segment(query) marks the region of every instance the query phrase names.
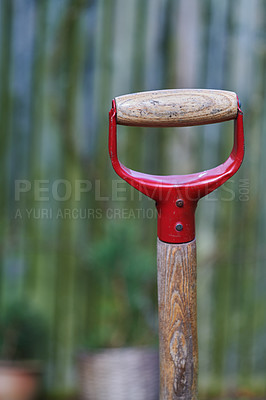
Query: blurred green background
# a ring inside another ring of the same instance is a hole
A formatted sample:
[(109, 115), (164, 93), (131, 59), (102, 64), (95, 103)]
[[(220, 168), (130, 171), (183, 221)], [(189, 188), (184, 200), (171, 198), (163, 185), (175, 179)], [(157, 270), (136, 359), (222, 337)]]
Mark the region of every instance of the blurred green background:
[[(198, 312), (200, 369), (199, 380), (202, 399), (212, 394), (230, 393), (241, 394), (243, 398), (266, 397), (266, 187), (265, 183), (266, 165), (266, 3), (262, 0), (1, 0), (0, 5), (0, 144), (1, 158), (0, 229), (1, 241), (0, 298), (2, 358), (12, 358), (15, 354), (7, 354), (4, 331), (14, 316), (19, 316), (18, 331), (24, 332), (32, 346), (22, 345), (17, 357), (43, 359), (45, 372), (44, 387), (47, 395), (60, 394), (67, 396), (77, 390), (76, 366), (79, 353), (91, 348), (143, 345), (157, 345), (156, 274), (156, 216), (153, 202), (139, 194), (116, 176), (111, 167), (108, 154), (108, 113), (113, 97), (136, 91), (171, 88), (208, 88), (232, 90), (240, 96), (244, 113), (246, 144), (245, 160), (240, 170), (229, 182), (199, 203), (197, 215), (198, 265)], [(192, 173), (217, 165), (225, 160), (232, 146), (232, 122), (193, 129), (151, 129), (119, 128), (119, 152), (121, 160), (130, 167), (151, 173)]]

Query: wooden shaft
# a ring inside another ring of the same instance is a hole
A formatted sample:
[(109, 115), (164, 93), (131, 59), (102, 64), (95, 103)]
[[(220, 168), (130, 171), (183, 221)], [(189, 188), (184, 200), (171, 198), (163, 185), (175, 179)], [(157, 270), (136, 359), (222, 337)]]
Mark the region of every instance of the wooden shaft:
[(137, 93), (120, 96), (115, 98), (117, 113), (117, 123), (122, 125), (159, 127), (182, 126), (189, 126), (216, 123), (237, 118), (238, 106), (237, 95), (233, 92), (219, 90), (189, 89), (175, 89), (173, 90), (163, 90)]
[(157, 247), (158, 275), (159, 328), (160, 360), (160, 400), (197, 400), (198, 355), (197, 332), (197, 282), (196, 259), (196, 240), (183, 244), (171, 244), (162, 242), (158, 238)]

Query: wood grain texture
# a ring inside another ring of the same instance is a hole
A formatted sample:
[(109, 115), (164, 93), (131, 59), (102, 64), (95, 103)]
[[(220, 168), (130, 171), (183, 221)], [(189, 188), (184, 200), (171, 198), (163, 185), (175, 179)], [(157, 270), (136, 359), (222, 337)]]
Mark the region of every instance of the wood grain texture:
[(197, 282), (196, 259), (196, 240), (183, 244), (170, 244), (162, 242), (158, 239), (157, 246), (158, 276), (159, 327), (160, 355), (160, 400), (197, 400), (198, 355), (197, 332)]
[(138, 93), (121, 96), (115, 98), (117, 111), (117, 123), (122, 125), (159, 127), (182, 126), (189, 126), (207, 124), (220, 122), (236, 118), (238, 109), (237, 98), (235, 92), (201, 89), (174, 89), (172, 90), (165, 90), (145, 92)]

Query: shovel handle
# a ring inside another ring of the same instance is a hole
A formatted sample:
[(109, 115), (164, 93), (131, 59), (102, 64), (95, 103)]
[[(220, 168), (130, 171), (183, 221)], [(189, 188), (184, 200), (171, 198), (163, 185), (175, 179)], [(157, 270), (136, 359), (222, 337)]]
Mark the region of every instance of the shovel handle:
[(238, 100), (237, 96), (234, 92), (218, 90), (193, 89), (173, 89), (171, 90), (163, 90), (143, 92), (120, 96), (115, 98), (117, 113), (117, 123), (122, 125), (154, 127), (187, 126), (200, 125), (220, 122), (235, 119), (238, 112)]
[(157, 245), (158, 277), (159, 326), (160, 364), (160, 400), (197, 400), (198, 355), (197, 332), (197, 283), (196, 260), (196, 243), (195, 239), (189, 243), (181, 244), (171, 244), (163, 242), (158, 239)]

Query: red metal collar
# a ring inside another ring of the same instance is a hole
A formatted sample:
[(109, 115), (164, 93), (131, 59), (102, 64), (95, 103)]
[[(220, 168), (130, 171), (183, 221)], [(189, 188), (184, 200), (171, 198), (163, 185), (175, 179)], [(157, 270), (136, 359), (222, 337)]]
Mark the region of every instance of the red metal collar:
[(112, 164), (114, 169), (118, 175), (132, 186), (149, 197), (155, 200), (158, 213), (158, 236), (161, 241), (172, 243), (185, 243), (191, 241), (195, 238), (195, 212), (198, 200), (211, 192), (220, 186), (236, 173), (242, 162), (244, 155), (244, 145), (243, 114), (239, 106), (234, 128), (234, 144), (230, 155), (224, 163), (214, 168), (198, 173), (187, 175), (175, 175), (163, 176), (151, 175), (135, 171), (128, 168), (121, 164), (117, 156), (117, 138), (116, 105), (114, 99), (112, 103), (112, 108), (109, 113), (109, 152)]

